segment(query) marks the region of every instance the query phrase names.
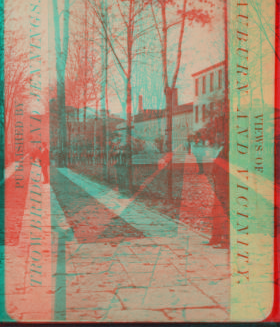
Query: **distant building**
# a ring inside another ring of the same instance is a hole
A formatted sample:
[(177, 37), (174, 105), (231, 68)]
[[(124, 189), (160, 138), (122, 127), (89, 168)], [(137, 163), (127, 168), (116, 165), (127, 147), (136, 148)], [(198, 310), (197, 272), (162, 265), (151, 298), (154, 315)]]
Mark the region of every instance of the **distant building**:
[(172, 132), (172, 149), (177, 151), (178, 152), (183, 151), (183, 152), (187, 150), (188, 148), (187, 141), (188, 143), (188, 137), (193, 131), (193, 104), (191, 101), (191, 103), (180, 105), (176, 105), (178, 106), (174, 108), (173, 112), (173, 116), (172, 125), (173, 125)]
[(149, 109), (143, 109), (143, 98), (140, 94), (138, 102), (138, 113), (134, 117), (134, 126), (133, 133), (134, 137), (140, 139), (144, 141), (148, 144), (150, 143), (154, 144), (158, 139), (160, 143), (160, 138), (164, 138), (165, 132), (165, 110)]
[[(84, 108), (77, 109), (77, 108), (70, 106), (66, 106), (65, 109), (66, 113), (67, 135), (67, 143), (70, 149), (78, 152), (84, 149), (92, 151), (102, 148), (103, 130), (103, 119), (100, 115), (96, 115), (95, 110), (91, 108), (87, 108), (87, 117), (85, 123), (83, 117)], [(54, 149), (58, 147), (59, 116), (56, 99), (50, 99), (50, 129), (51, 145)], [(108, 129), (107, 135), (110, 137), (117, 125), (124, 121), (123, 119), (115, 115), (108, 116), (105, 123)]]
[[(143, 99), (141, 95), (139, 97), (138, 110), (138, 114), (134, 116), (134, 128), (133, 133), (134, 137), (145, 141), (146, 143), (155, 144), (160, 151), (162, 151), (165, 142), (166, 134), (166, 110), (144, 109), (143, 106)], [(180, 151), (185, 151), (187, 148), (187, 143), (188, 135), (192, 133), (193, 125), (193, 103), (178, 105), (177, 88), (175, 94), (175, 98), (173, 110), (172, 131), (172, 144), (173, 150)]]
[(223, 62), (218, 63), (200, 71), (192, 75), (194, 79), (195, 95), (193, 106), (193, 128), (194, 132), (199, 130), (206, 126), (206, 125), (217, 117), (221, 116), (223, 114), (223, 110), (225, 97), (225, 61), (221, 61)]

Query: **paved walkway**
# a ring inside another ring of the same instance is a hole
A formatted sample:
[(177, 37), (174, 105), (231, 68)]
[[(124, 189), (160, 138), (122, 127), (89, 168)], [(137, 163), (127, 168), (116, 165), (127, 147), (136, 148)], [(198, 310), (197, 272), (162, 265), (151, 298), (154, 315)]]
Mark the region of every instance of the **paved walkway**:
[[(16, 244), (6, 241), (5, 250), (5, 294), (6, 310), (12, 319), (23, 321), (47, 321), (51, 319), (51, 312), (52, 296), (50, 292), (51, 288), (52, 275), (51, 254), (51, 223), (49, 189), (51, 185), (38, 183), (36, 181), (41, 172), (40, 166), (33, 164), (30, 171), (26, 168), (31, 166), (26, 160), (24, 187), (16, 196), (21, 200), (20, 203), (13, 203), (12, 205), (14, 210), (10, 213), (9, 208), (5, 207), (7, 217), (16, 220), (20, 226)], [(6, 188), (8, 183), (14, 180), (6, 180)]]
[[(72, 240), (65, 240), (65, 273), (59, 267), (59, 277), (64, 276), (66, 288), (65, 319), (70, 321), (126, 322), (143, 321), (171, 322), (188, 321), (225, 321), (229, 319), (228, 311), (229, 301), (230, 281), (228, 259), (228, 251), (223, 249), (214, 249), (203, 244), (207, 240), (189, 229), (185, 223), (173, 221), (168, 217), (148, 208), (134, 200), (125, 199), (116, 191), (75, 173), (68, 168), (59, 169), (56, 177), (58, 181), (52, 192), (52, 213), (54, 209), (66, 230), (68, 225), (73, 227), (74, 233)], [(59, 233), (53, 232), (53, 253), (64, 253), (59, 250)], [(90, 234), (96, 234), (95, 238), (82, 237), (75, 229), (83, 228), (90, 229)], [(122, 238), (114, 237), (114, 231), (125, 227), (127, 232)], [(75, 191), (74, 197), (81, 195), (80, 203), (71, 203), (70, 193)], [(53, 279), (57, 278), (57, 268), (53, 267)], [(63, 192), (59, 187), (59, 180), (63, 181)], [(74, 223), (77, 218), (81, 219), (84, 223)], [(122, 219), (122, 226), (114, 223)], [(75, 214), (71, 213), (70, 204)], [(62, 312), (61, 321), (65, 318)], [(60, 286), (54, 282), (55, 288)]]
[[(141, 153), (139, 154), (133, 155), (132, 160), (134, 165), (135, 164), (154, 164), (158, 163), (158, 161), (162, 159), (167, 155), (164, 153)], [(197, 159), (194, 154), (190, 154), (186, 151), (174, 151), (173, 154), (173, 163), (196, 163)], [(203, 157), (199, 158), (200, 161), (206, 163), (210, 163), (214, 161), (217, 156), (219, 152), (220, 149), (209, 147), (204, 147), (204, 153)]]

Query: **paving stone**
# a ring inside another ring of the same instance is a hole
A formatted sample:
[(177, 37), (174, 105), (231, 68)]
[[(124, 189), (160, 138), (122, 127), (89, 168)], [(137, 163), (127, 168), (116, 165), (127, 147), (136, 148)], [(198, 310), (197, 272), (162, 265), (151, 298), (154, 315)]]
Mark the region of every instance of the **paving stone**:
[(114, 293), (118, 288), (127, 287), (133, 286), (133, 282), (132, 282), (127, 274), (123, 272), (121, 273), (105, 273), (96, 275), (94, 274), (81, 275), (77, 275), (77, 279), (69, 284), (69, 288), (71, 291), (71, 293), (87, 293), (90, 291), (95, 292), (99, 292), (106, 291)]
[(106, 310), (110, 307), (113, 307), (117, 309), (123, 308), (118, 300), (115, 296), (113, 292), (104, 292), (106, 291), (98, 292), (94, 292), (88, 288), (88, 292), (81, 292), (75, 293), (71, 292), (71, 293), (67, 292), (66, 302), (67, 310), (78, 309), (90, 309), (90, 308), (98, 310)]
[(69, 251), (69, 256), (72, 256), (72, 260), (77, 260), (81, 259), (82, 260), (85, 258), (97, 258), (112, 257), (118, 248), (108, 242), (104, 243), (105, 242), (101, 243), (94, 243), (82, 244), (77, 251), (73, 253)]
[(155, 254), (157, 255), (137, 255), (137, 259), (139, 263), (146, 263), (155, 264), (157, 263), (159, 259), (159, 255)]
[(152, 272), (145, 272), (143, 273), (128, 273), (129, 279), (131, 280), (134, 287), (149, 287), (151, 283), (153, 274)]
[(168, 322), (168, 320), (166, 316), (165, 316), (163, 312), (154, 310), (110, 310), (108, 315), (104, 321), (119, 322), (147, 322), (145, 323), (152, 322)]
[(96, 258), (88, 262), (87, 260), (79, 262), (75, 262), (75, 260), (70, 260), (69, 264), (67, 266), (67, 274), (76, 273), (82, 274), (80, 273), (86, 274), (84, 273), (91, 274), (99, 274), (103, 272), (105, 272), (109, 270), (112, 264), (112, 260), (110, 260), (107, 258), (101, 259), (103, 258)]
[(224, 304), (228, 304), (225, 306), (228, 306), (230, 302), (230, 288), (228, 284), (228, 279), (222, 279), (220, 280), (214, 280), (216, 281), (210, 280), (198, 280), (200, 281), (193, 280), (191, 283), (196, 286), (206, 294), (211, 297), (218, 303), (223, 306)]
[[(212, 312), (209, 318), (218, 321), (226, 320), (228, 316), (225, 310), (230, 301), (228, 294), (230, 283), (228, 260), (228, 251), (217, 249), (203, 245), (203, 241), (208, 241), (182, 223), (173, 221), (163, 214), (158, 215), (155, 209), (150, 211), (144, 204), (138, 205), (135, 200), (133, 204), (127, 201), (122, 204), (114, 198), (119, 196), (116, 191), (112, 192), (109, 188), (95, 183), (96, 191), (91, 182), (86, 182), (86, 191), (95, 193), (109, 207), (109, 194), (116, 203), (110, 206), (136, 229), (144, 231), (146, 238), (139, 235), (131, 239), (122, 239), (117, 242), (114, 238), (114, 233), (108, 234), (108, 241), (98, 240), (93, 243), (78, 244), (76, 239), (66, 243), (67, 273), (66, 277), (67, 287), (67, 319), (74, 319), (86, 321), (112, 322), (159, 321), (163, 322), (196, 321), (194, 317), (195, 313), (203, 320)], [(195, 192), (199, 195), (190, 202), (182, 208), (182, 215), (189, 207), (194, 206), (205, 191), (211, 191), (211, 184), (201, 191), (201, 178), (195, 181)], [(204, 206), (200, 211), (204, 216), (210, 214), (211, 194), (204, 201)], [(190, 187), (185, 187), (184, 196), (189, 197), (186, 192), (191, 192)], [(207, 182), (207, 178), (203, 178), (203, 183)], [(57, 244), (55, 239), (53, 246)], [(83, 183), (79, 182), (82, 188)]]
[(134, 288), (120, 289), (118, 292), (118, 296), (121, 300), (125, 307), (129, 309), (156, 309), (154, 310), (169, 308), (180, 308), (198, 306), (198, 307), (211, 306), (215, 303), (212, 300), (194, 287), (195, 286), (180, 286), (168, 287), (150, 288), (146, 289), (142, 288)]
[(195, 322), (201, 322), (205, 321), (210, 322), (226, 322), (230, 320), (230, 317), (228, 313), (221, 309), (217, 308), (206, 308), (200, 309), (202, 308), (198, 308), (196, 309), (187, 309), (186, 312), (186, 321)]
[(125, 269), (128, 273), (133, 272), (139, 272), (137, 273), (146, 272), (152, 272), (154, 269), (154, 264), (144, 262), (138, 263), (140, 262), (132, 263), (124, 262), (124, 265)]
[(151, 283), (150, 286), (153, 287), (162, 287), (171, 286), (186, 285), (186, 280), (182, 274), (180, 274), (175, 266), (171, 264), (157, 264), (154, 270)]
[(154, 255), (158, 253), (160, 249), (160, 247), (156, 245), (151, 245), (153, 246), (134, 246), (130, 248), (131, 251), (137, 255)]
[(117, 254), (116, 259), (123, 264), (126, 263), (138, 263), (140, 261), (137, 255), (133, 254), (128, 254), (130, 255), (124, 255), (120, 256), (118, 255)]
[(72, 310), (68, 310), (67, 313), (66, 320), (69, 321), (78, 323), (81, 321), (94, 322), (98, 322), (102, 321), (103, 317), (107, 314), (107, 310), (103, 310), (85, 309), (78, 309), (80, 310), (70, 309)]
[(125, 309), (142, 309), (144, 299), (147, 289), (143, 287), (127, 287), (129, 288), (125, 288), (119, 289), (116, 293), (116, 294), (120, 300)]
[(130, 246), (124, 245), (124, 243), (122, 243), (122, 245), (118, 247), (117, 252), (116, 250), (116, 255), (121, 256), (134, 255), (135, 253), (132, 249), (132, 247)]
[(197, 306), (202, 307), (206, 306), (213, 305), (213, 301), (203, 294), (197, 290), (192, 286), (175, 286), (171, 287), (163, 288), (165, 287), (155, 288), (149, 288), (147, 294), (145, 298), (145, 307), (151, 307), (157, 309), (169, 308), (176, 307), (180, 307)]
[(114, 273), (123, 273), (125, 272), (125, 268), (124, 267), (117, 259), (117, 258), (116, 256), (116, 261), (112, 262), (112, 264), (109, 269), (109, 272)]

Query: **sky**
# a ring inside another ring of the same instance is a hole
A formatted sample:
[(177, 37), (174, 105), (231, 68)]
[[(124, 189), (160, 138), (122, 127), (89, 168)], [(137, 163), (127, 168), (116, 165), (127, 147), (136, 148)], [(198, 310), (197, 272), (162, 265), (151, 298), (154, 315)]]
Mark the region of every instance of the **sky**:
[[(207, 67), (224, 60), (224, 22), (223, 5), (221, 0), (212, 0), (215, 4), (214, 9), (214, 15), (211, 25), (203, 26), (196, 24), (189, 26), (186, 24), (183, 42), (182, 51), (181, 67), (177, 83), (178, 90), (179, 104), (183, 104), (193, 101), (194, 95), (194, 84), (192, 74)], [(165, 101), (163, 93), (162, 72), (161, 68), (162, 64), (160, 51), (154, 57), (137, 56), (133, 63), (132, 86), (133, 112), (136, 113), (138, 105), (138, 96), (143, 94), (143, 102), (144, 108), (157, 109), (162, 109), (165, 105)], [(48, 19), (43, 19), (43, 28), (47, 37), (43, 37), (44, 48), (48, 50), (48, 58), (49, 76), (44, 75), (44, 80), (49, 78), (50, 84), (55, 84), (56, 76), (54, 30), (52, 0), (48, 0), (48, 8), (44, 8), (44, 16), (48, 13)], [(123, 80), (115, 66), (113, 64), (109, 74), (109, 109), (111, 113), (122, 115), (125, 108), (121, 105), (120, 99), (125, 103), (125, 88)], [(170, 29), (168, 35), (168, 46), (169, 76), (170, 80), (174, 71), (179, 30), (180, 25), (177, 25)], [(28, 34), (29, 30), (28, 21), (28, 5), (19, 0), (13, 1), (7, 0), (10, 7), (14, 6), (13, 15), (23, 19), (20, 23), (24, 28), (26, 36), (26, 44), (27, 50), (29, 41)], [(140, 45), (147, 44), (155, 49), (159, 50), (159, 43), (156, 31), (155, 30), (135, 43), (135, 49)], [(71, 0), (71, 10), (76, 14), (80, 13), (84, 16), (84, 1), (80, 0)], [(70, 35), (77, 33), (83, 28), (70, 16)], [(119, 13), (115, 11), (110, 13), (110, 19), (120, 20)], [(167, 17), (170, 22), (174, 17), (174, 12), (168, 10)], [(63, 8), (64, 0), (58, 0), (60, 12)], [(60, 21), (61, 25), (61, 32), (63, 32), (63, 14)], [(183, 2), (182, 0), (177, 0), (176, 3), (181, 7)], [(89, 107), (95, 108), (95, 103), (89, 103)], [(109, 62), (113, 62), (112, 55), (109, 55)], [(120, 56), (124, 65), (126, 65), (125, 59)], [(157, 20), (160, 20), (160, 11), (157, 15)], [(109, 3), (115, 0), (108, 0)], [(116, 90), (119, 92), (118, 98)]]

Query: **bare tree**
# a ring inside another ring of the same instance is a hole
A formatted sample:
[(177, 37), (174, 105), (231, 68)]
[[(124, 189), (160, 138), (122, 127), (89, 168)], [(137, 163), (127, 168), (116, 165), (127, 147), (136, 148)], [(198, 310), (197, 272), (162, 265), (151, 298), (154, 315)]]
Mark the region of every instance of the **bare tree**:
[[(80, 7), (71, 13), (72, 20), (76, 27), (76, 31), (70, 34), (70, 41), (68, 60), (66, 71), (66, 102), (77, 108), (77, 115), (78, 135), (80, 135), (79, 144), (81, 149), (89, 145), (89, 140), (86, 139), (87, 131), (86, 123), (87, 117), (88, 106), (94, 103), (96, 111), (95, 113), (94, 136), (94, 140), (96, 141), (97, 120), (99, 115), (98, 112), (99, 105), (102, 99), (101, 91), (103, 82), (102, 63), (102, 58), (100, 54), (100, 49), (102, 42), (102, 38), (100, 41), (100, 32), (97, 27), (95, 22), (96, 18), (91, 6), (88, 6), (87, 0), (82, 3)], [(83, 110), (83, 134), (81, 131), (80, 110)], [(96, 143), (94, 141), (94, 151), (96, 147)]]
[[(203, 25), (210, 24), (212, 19), (212, 8), (214, 5), (212, 0), (204, 0), (200, 6), (187, 0), (181, 0), (182, 5), (180, 9), (178, 1), (172, 0), (150, 0), (150, 4), (152, 13), (155, 23), (159, 40), (161, 45), (163, 76), (165, 91), (169, 87), (175, 89), (180, 69), (182, 54), (182, 46), (184, 35), (186, 32), (186, 19), (190, 25), (194, 23), (199, 23)], [(172, 61), (176, 62), (174, 71), (170, 82), (168, 77), (169, 67), (167, 58), (169, 46), (168, 45), (168, 31), (179, 24), (179, 36), (177, 44), (177, 50), (175, 53), (175, 57)], [(175, 16), (171, 22), (168, 22), (167, 15), (167, 10), (172, 7), (176, 9), (174, 14)], [(160, 11), (161, 19), (157, 19), (156, 6)]]
[[(6, 6), (2, 8), (4, 16), (5, 34), (3, 35), (4, 39), (4, 47), (1, 49), (2, 53), (4, 74), (0, 77), (4, 88), (3, 110), (1, 112), (1, 123), (2, 137), (4, 133), (5, 128), (5, 133), (8, 137), (13, 135), (11, 128), (13, 127), (15, 107), (20, 105), (27, 104), (29, 99), (29, 84), (30, 80), (29, 71), (29, 54), (22, 45), (25, 35), (20, 29), (16, 27), (18, 22), (13, 16), (13, 14), (10, 1), (7, 1)], [(10, 146), (14, 147), (14, 142), (12, 142), (13, 138), (7, 140)], [(9, 161), (10, 160), (8, 151), (6, 154)]]
[(139, 48), (135, 51), (134, 46), (135, 40), (146, 35), (144, 34), (154, 27), (152, 26), (148, 26), (143, 30), (137, 30), (136, 28), (146, 6), (147, 1), (141, 0), (125, 0), (121, 1), (117, 0), (113, 0), (111, 6), (107, 6), (107, 14), (110, 10), (113, 12), (114, 22), (109, 25), (104, 14), (104, 9), (100, 4), (93, 0), (90, 0), (101, 26), (103, 33), (103, 38), (105, 38), (116, 68), (119, 72), (125, 86), (127, 133), (126, 134), (126, 146), (128, 166), (128, 180), (130, 192), (132, 190), (132, 146), (131, 142), (132, 138), (132, 90), (131, 81), (132, 77), (133, 63), (135, 56), (139, 54)]
[[(53, 13), (55, 32), (55, 39), (56, 61), (57, 85), (57, 99), (60, 117), (59, 118), (60, 129), (59, 130), (59, 143), (60, 159), (59, 166), (66, 166), (68, 157), (67, 152), (67, 129), (66, 122), (65, 99), (65, 73), (68, 54), (69, 34), (70, 5), (70, 0), (64, 0), (64, 9), (59, 13), (57, 0), (53, 0)], [(61, 35), (61, 30), (60, 17), (63, 17), (63, 32)]]
[[(189, 2), (186, 0), (181, 1), (182, 5), (180, 9), (178, 1), (172, 0), (151, 0), (149, 1), (159, 40), (161, 45), (162, 67), (164, 88), (164, 92), (166, 100), (166, 148), (170, 156), (168, 164), (168, 181), (167, 185), (168, 191), (168, 198), (172, 200), (172, 118), (173, 98), (180, 70), (182, 54), (182, 48), (183, 40), (186, 28), (186, 20), (191, 24), (195, 22), (203, 25), (210, 24), (212, 18), (211, 13), (214, 5), (211, 0), (204, 0), (202, 5), (198, 5), (193, 2)], [(175, 62), (175, 69), (172, 75), (171, 81), (169, 80), (170, 70), (168, 59), (168, 49), (170, 49), (168, 42), (168, 31), (179, 24), (179, 36), (177, 44), (177, 49), (175, 53), (175, 58), (170, 62)], [(167, 10), (172, 8), (172, 7), (176, 9), (175, 18), (172, 22), (168, 22), (167, 14)], [(160, 19), (157, 18), (157, 11), (160, 10)]]

